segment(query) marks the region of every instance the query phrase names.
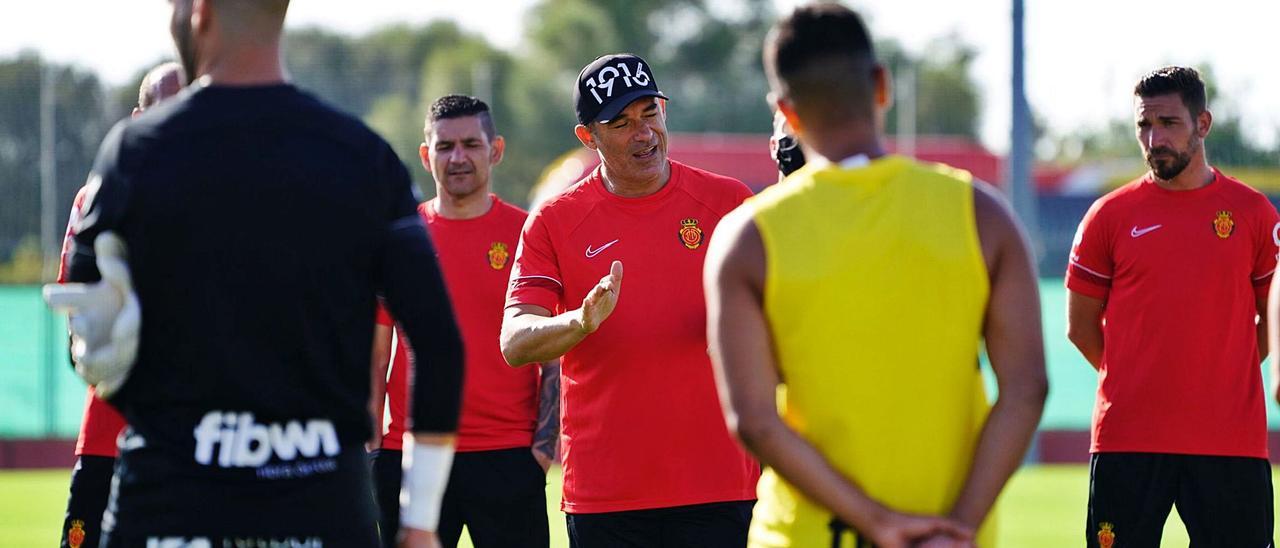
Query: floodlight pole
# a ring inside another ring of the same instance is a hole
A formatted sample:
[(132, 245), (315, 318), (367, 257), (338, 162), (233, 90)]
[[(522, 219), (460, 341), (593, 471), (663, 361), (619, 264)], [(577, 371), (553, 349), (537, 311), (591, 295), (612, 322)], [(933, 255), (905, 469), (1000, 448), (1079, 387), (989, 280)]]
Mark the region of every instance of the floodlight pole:
[(1006, 178), (1007, 188), (1014, 209), (1028, 233), (1037, 261), (1043, 252), (1037, 213), (1037, 192), (1032, 176), (1033, 147), (1032, 116), (1025, 92), (1024, 0), (1012, 0), (1012, 70), (1011, 89), (1012, 109), (1010, 143)]
[(56, 220), (57, 215), (56, 172), (56, 137), (55, 117), (57, 77), (56, 66), (47, 62), (41, 62), (40, 97), (40, 149), (39, 162), (41, 206), (40, 223), (40, 245), (42, 261), (42, 279), (46, 282), (52, 281), (56, 274), (60, 250)]

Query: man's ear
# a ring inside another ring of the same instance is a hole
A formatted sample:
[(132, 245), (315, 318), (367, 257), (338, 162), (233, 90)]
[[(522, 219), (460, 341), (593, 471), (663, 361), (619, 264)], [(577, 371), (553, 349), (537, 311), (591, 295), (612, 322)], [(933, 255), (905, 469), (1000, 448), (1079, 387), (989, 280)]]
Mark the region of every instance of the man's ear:
[(877, 62), (872, 69), (873, 84), (875, 91), (875, 105), (876, 109), (882, 112), (887, 112), (893, 105), (894, 100), (893, 91), (892, 79), (891, 75), (885, 66)]
[(193, 0), (191, 15), (191, 28), (193, 37), (198, 36), (209, 30), (214, 20), (214, 12), (211, 0)]
[(491, 166), (496, 166), (502, 161), (505, 150), (505, 139), (500, 135), (491, 140), (490, 146), (491, 144), (490, 162)]
[(1199, 114), (1196, 118), (1197, 125), (1196, 130), (1200, 139), (1206, 138), (1211, 128), (1213, 120), (1211, 112), (1206, 109)]
[(593, 151), (599, 149), (598, 148), (594, 141), (594, 137), (589, 128), (581, 124), (577, 124), (574, 129), (575, 135), (582, 144), (587, 148)]
[(426, 142), (420, 143), (419, 154), (422, 166), (425, 168), (428, 173), (432, 173), (432, 169), (430, 161), (431, 151), (430, 145)]

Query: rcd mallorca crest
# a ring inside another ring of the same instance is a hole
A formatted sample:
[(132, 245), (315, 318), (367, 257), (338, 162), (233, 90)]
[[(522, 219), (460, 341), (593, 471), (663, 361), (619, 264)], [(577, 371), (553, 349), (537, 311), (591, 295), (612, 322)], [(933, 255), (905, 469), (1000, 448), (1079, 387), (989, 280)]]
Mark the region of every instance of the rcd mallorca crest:
[(696, 249), (701, 245), (703, 238), (703, 233), (698, 224), (698, 220), (693, 218), (686, 218), (681, 221), (681, 227), (679, 231), (680, 240), (685, 247), (691, 250)]
[(1216, 234), (1220, 239), (1225, 239), (1232, 235), (1235, 227), (1231, 211), (1223, 210), (1217, 212), (1216, 216), (1213, 222), (1213, 227)]
[(67, 533), (67, 537), (68, 543), (71, 548), (80, 548), (84, 542), (86, 534), (83, 529), (84, 521), (80, 520), (72, 520), (70, 523), (71, 525)]
[(1106, 522), (1099, 523), (1100, 528), (1097, 537), (1100, 548), (1111, 548), (1114, 544), (1116, 535), (1113, 530), (1114, 526), (1112, 523)]
[(490, 267), (496, 270), (500, 270), (504, 268), (510, 255), (508, 251), (507, 245), (501, 242), (493, 242), (490, 247), (487, 254)]

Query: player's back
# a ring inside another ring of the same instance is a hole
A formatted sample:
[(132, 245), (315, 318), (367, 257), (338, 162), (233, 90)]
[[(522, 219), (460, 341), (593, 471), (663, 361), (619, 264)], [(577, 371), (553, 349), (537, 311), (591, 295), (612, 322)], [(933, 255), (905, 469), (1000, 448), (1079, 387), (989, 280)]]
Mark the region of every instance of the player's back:
[[(115, 398), (135, 432), (126, 443), (124, 489), (132, 482), (165, 481), (179, 477), (221, 478), (246, 489), (258, 481), (315, 477), (363, 463), (359, 445), (370, 437), (368, 364), (383, 243), (394, 219), (417, 219), (405, 170), (387, 144), (362, 125), (290, 86), (222, 87), (196, 84), (175, 99), (112, 131), (99, 156), (94, 176), (101, 178), (85, 225), (118, 232), (130, 246), (128, 258), (142, 311), (141, 343), (131, 377)], [(340, 475), (353, 493), (360, 493), (360, 476)], [(72, 279), (80, 279), (76, 267), (91, 268), (92, 261), (72, 261)], [(140, 498), (133, 509), (140, 514), (157, 500)]]
[[(782, 401), (783, 418), (871, 496), (902, 512), (945, 513), (961, 489), (987, 407), (978, 366), (979, 345), (988, 290), (987, 273), (977, 235), (970, 180), (967, 174), (890, 155), (856, 168), (809, 166), (748, 202), (764, 243), (767, 265), (764, 303), (786, 389)], [(762, 478), (752, 543), (786, 545), (829, 545), (831, 515), (808, 502), (771, 471)]]
[(245, 88), (203, 87), (143, 117), (124, 131), (119, 169), (128, 175), (129, 192), (119, 229), (131, 246), (129, 258), (145, 318), (135, 382), (119, 399), (127, 409), (158, 405), (201, 412), (210, 408), (254, 411), (260, 423), (273, 417), (323, 416), (335, 418), (346, 441), (363, 440), (369, 431), (364, 409), (374, 306), (375, 260), (392, 201), (388, 180), (370, 180), (370, 174), (388, 171), (396, 158), (374, 134), (290, 86)]

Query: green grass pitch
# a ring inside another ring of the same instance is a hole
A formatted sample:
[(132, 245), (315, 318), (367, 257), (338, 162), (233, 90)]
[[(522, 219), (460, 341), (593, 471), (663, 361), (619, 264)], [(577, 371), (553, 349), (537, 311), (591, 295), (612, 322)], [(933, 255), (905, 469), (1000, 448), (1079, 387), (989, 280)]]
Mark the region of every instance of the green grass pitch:
[[(1013, 479), (1003, 494), (998, 507), (998, 535), (1000, 546), (1008, 548), (1083, 546), (1083, 529), (1088, 480), (1088, 467), (1077, 465), (1042, 465), (1025, 467)], [(56, 545), (64, 509), (69, 470), (39, 470), (35, 471), (0, 471), (0, 548), (21, 548)], [(552, 548), (568, 547), (562, 514), (559, 510), (560, 472), (554, 467), (548, 481), (548, 514), (550, 519)], [(1180, 521), (1172, 516), (1166, 525), (1162, 547), (1185, 547), (1189, 543)], [(470, 548), (471, 544), (464, 536), (461, 546)]]

